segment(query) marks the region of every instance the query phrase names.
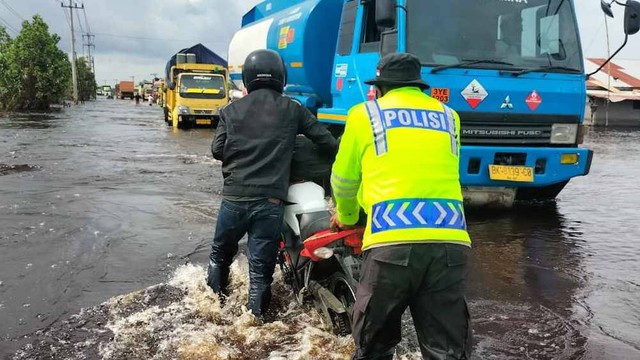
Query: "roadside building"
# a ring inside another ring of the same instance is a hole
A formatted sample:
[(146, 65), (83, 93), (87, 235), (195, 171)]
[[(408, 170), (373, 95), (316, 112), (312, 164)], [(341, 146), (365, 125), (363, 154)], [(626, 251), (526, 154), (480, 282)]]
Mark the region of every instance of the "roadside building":
[[(633, 127), (640, 127), (640, 60), (616, 60), (607, 65), (598, 73), (589, 78), (587, 82), (587, 93), (588, 99), (585, 123), (594, 126)], [(587, 73), (594, 71), (607, 59), (601, 58), (588, 58), (585, 63)]]

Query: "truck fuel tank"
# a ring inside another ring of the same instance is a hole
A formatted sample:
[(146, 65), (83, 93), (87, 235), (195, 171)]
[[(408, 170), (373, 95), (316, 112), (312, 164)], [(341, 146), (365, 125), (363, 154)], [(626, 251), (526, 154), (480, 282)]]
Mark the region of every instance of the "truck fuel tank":
[(288, 73), (288, 84), (285, 93), (309, 96), (318, 105), (331, 103), (331, 84), (333, 64), (342, 9), (344, 0), (321, 0), (289, 1), (285, 2), (292, 5), (285, 7), (283, 0), (275, 0), (261, 3), (244, 16), (244, 27), (236, 33), (231, 41), (229, 49), (229, 67), (231, 78), (238, 87), (242, 90), (242, 65), (249, 54), (255, 50), (268, 48), (279, 52), (286, 64)]

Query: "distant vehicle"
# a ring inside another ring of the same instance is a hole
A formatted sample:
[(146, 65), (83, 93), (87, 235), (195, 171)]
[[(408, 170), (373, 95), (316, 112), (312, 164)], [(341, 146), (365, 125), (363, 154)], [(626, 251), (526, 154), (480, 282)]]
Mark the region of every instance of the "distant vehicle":
[(154, 101), (153, 98), (153, 89), (149, 87), (150, 88), (144, 88), (143, 97), (143, 101), (148, 101), (152, 103)]
[(122, 81), (116, 86), (117, 88), (117, 96), (121, 99), (129, 98), (129, 99), (133, 100), (135, 95), (134, 88), (134, 82), (132, 81)]
[(113, 91), (112, 87), (109, 85), (106, 85), (102, 86), (102, 91), (103, 95), (107, 96), (112, 95), (112, 91)]
[(200, 125), (216, 127), (219, 120), (219, 110), (228, 104), (228, 74), (225, 61), (203, 45), (199, 44), (191, 48), (183, 50), (170, 59), (167, 65), (167, 77), (166, 90), (164, 99), (165, 121), (170, 125), (177, 128), (187, 128)]
[(96, 95), (99, 96), (103, 96), (104, 94), (102, 89), (100, 88), (99, 87), (96, 91)]
[(153, 102), (158, 104), (160, 107), (164, 107), (164, 81), (162, 80), (158, 80), (154, 82), (153, 90), (152, 94)]

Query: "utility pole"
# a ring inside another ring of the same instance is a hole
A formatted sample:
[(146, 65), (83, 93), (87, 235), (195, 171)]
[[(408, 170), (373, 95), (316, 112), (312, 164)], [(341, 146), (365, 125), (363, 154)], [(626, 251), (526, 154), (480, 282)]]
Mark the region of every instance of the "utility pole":
[(84, 9), (84, 4), (81, 7), (69, 0), (69, 5), (65, 5), (61, 1), (61, 7), (65, 8), (69, 8), (70, 14), (70, 27), (71, 35), (72, 57), (72, 70), (73, 92), (73, 100), (74, 104), (78, 105), (78, 77), (76, 63), (75, 38), (73, 11), (73, 9)]
[[(95, 49), (95, 45), (94, 41), (95, 35), (93, 35), (89, 33), (82, 35), (83, 39), (83, 47), (86, 46), (88, 50), (88, 54), (87, 63), (91, 70), (91, 72), (95, 74), (95, 65), (93, 56), (91, 54), (91, 48)], [(85, 44), (84, 41), (85, 37), (87, 38), (87, 42)]]

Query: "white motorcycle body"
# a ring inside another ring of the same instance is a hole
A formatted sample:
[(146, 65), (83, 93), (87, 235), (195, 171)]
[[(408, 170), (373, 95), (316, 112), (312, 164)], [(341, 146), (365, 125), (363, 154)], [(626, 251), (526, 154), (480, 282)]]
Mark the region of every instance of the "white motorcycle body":
[(301, 236), (301, 231), (299, 217), (300, 215), (320, 212), (329, 211), (329, 206), (325, 198), (325, 192), (322, 187), (312, 182), (305, 182), (291, 185), (288, 190), (287, 205), (285, 206), (284, 221), (287, 226), (291, 229), (296, 236)]

